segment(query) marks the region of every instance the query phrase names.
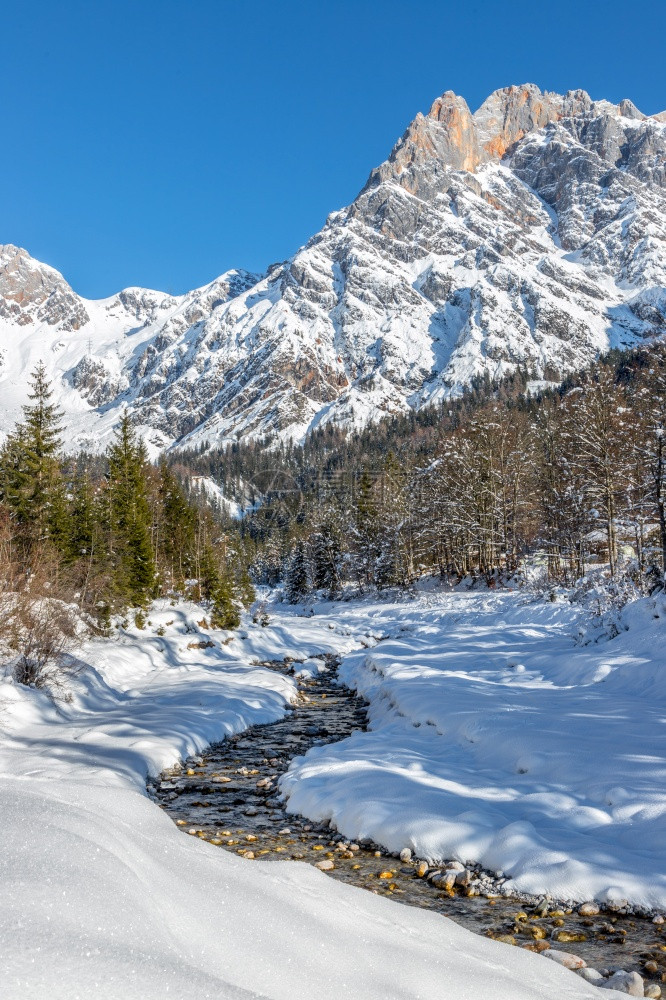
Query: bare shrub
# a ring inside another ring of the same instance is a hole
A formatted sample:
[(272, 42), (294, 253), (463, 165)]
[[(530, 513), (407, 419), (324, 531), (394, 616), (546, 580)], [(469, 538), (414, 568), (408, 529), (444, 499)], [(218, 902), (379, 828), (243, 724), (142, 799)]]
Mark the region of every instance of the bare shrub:
[(89, 629), (77, 605), (72, 602), (73, 594), (59, 575), (57, 564), (48, 549), (34, 553), (33, 558), (28, 561), (17, 554), (0, 522), (0, 556), (4, 557), (0, 569), (0, 646), (9, 660), (14, 678), (18, 683), (38, 688), (56, 689), (73, 669), (75, 661), (67, 655)]
[(15, 596), (12, 619), (13, 633), (8, 644), (19, 654), (14, 667), (14, 678), (18, 683), (38, 688), (60, 683), (68, 667), (65, 655), (77, 643), (79, 619), (74, 609), (57, 600), (49, 598), (32, 598), (28, 593)]

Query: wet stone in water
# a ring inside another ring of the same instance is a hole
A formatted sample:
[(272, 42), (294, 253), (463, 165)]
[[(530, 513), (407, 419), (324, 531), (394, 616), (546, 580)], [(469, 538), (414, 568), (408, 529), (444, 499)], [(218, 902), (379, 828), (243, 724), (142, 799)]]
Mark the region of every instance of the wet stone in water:
[[(337, 742), (366, 727), (366, 703), (353, 692), (336, 684), (335, 669), (325, 673), (298, 681), (302, 698), (279, 722), (254, 727), (209, 748), (205, 754), (189, 760), (148, 783), (149, 794), (168, 812), (184, 833), (205, 840), (256, 863), (292, 859), (306, 861), (332, 877), (411, 905), (434, 910), (481, 934), (534, 951), (571, 950), (594, 970), (620, 969), (644, 976), (647, 996), (657, 996), (656, 985), (666, 981), (666, 924), (661, 916), (634, 914), (614, 905), (613, 912), (591, 901), (583, 904), (560, 904), (547, 898), (511, 897), (503, 894), (505, 879), (458, 858), (432, 866), (404, 846), (396, 856), (368, 840), (357, 843), (343, 837), (333, 828), (285, 812), (277, 790), (280, 776), (287, 771), (292, 758), (306, 753), (313, 746)], [(289, 665), (277, 660), (264, 666), (289, 675)], [(327, 667), (335, 667), (334, 658), (327, 656)]]

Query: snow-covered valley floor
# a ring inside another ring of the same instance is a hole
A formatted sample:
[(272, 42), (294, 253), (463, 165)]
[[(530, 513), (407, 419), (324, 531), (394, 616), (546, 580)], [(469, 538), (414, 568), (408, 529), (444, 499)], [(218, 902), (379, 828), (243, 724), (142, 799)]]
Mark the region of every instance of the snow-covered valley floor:
[[(341, 676), (371, 700), (371, 729), (296, 760), (283, 785), (291, 808), (334, 821), (347, 836), (371, 836), (392, 849), (410, 845), (420, 854), (475, 859), (509, 874), (519, 889), (585, 897), (610, 895), (666, 907), (663, 851), (666, 805), (662, 665), (664, 608), (643, 601), (626, 615), (630, 628), (614, 640), (575, 646), (582, 614), (566, 605), (526, 604), (519, 594), (429, 594), (411, 602), (320, 605), (312, 618), (275, 604), (269, 628), (249, 624), (238, 634), (200, 632), (197, 607), (158, 605), (145, 632), (130, 630), (117, 640), (89, 642), (78, 654), (89, 666), (70, 682), (71, 700), (52, 704), (44, 693), (0, 683), (0, 924), (1, 932), (0, 995), (12, 998), (334, 998), (584, 998), (598, 995), (597, 988), (540, 956), (475, 936), (440, 915), (413, 909), (339, 883), (303, 863), (255, 864), (181, 833), (145, 793), (145, 778), (224, 735), (280, 716), (296, 690), (289, 678), (254, 665), (257, 661), (330, 652), (342, 656)], [(199, 648), (211, 636), (216, 646)]]

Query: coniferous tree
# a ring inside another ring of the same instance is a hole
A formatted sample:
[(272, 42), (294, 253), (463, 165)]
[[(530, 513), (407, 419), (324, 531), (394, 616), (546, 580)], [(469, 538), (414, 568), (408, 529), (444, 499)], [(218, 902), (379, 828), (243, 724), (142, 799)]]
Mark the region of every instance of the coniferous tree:
[(23, 443), (28, 477), (30, 516), (40, 537), (54, 528), (56, 515), (54, 508), (57, 496), (58, 508), (62, 509), (61, 503), (63, 486), (61, 478), (58, 457), (61, 445), (60, 435), (62, 411), (52, 403), (53, 390), (47, 378), (44, 364), (39, 362), (31, 377), (31, 391), (27, 394), (32, 402), (24, 407), (24, 426), (25, 430)]
[(206, 544), (203, 551), (200, 562), (200, 575), (199, 580), (202, 596), (211, 603), (211, 623), (215, 628), (232, 629), (240, 625), (240, 614), (234, 598), (233, 588), (227, 573), (222, 571), (220, 567), (214, 551), (210, 544)]
[(23, 530), (30, 546), (49, 540), (61, 550), (65, 548), (68, 534), (65, 488), (59, 464), (61, 412), (52, 401), (53, 391), (47, 378), (44, 364), (40, 361), (31, 375), (29, 397), (31, 402), (23, 407), (24, 420), (7, 439), (0, 455), (0, 500), (6, 504), (17, 524)]
[(113, 567), (113, 578), (116, 597), (133, 605), (144, 605), (153, 594), (155, 581), (154, 553), (151, 538), (151, 518), (146, 471), (147, 461), (145, 446), (137, 438), (129, 414), (124, 412), (114, 440), (108, 451), (107, 511), (110, 555)]
[(310, 536), (310, 560), (312, 571), (312, 583), (315, 590), (324, 590), (330, 599), (335, 599), (341, 593), (342, 571), (342, 551), (340, 534), (334, 522), (333, 518), (330, 513), (327, 518), (321, 522)]
[(161, 461), (159, 471), (159, 515), (157, 549), (163, 563), (168, 584), (177, 589), (182, 589), (186, 579), (194, 574), (197, 520), (196, 511), (188, 501), (184, 489), (166, 462)]
[(285, 594), (289, 602), (296, 604), (303, 600), (310, 592), (310, 585), (305, 544), (299, 540), (294, 546), (289, 562), (285, 582)]
[(238, 627), (241, 621), (239, 609), (234, 598), (234, 590), (228, 575), (223, 574), (213, 596), (213, 603), (211, 621), (213, 627), (224, 629), (233, 629)]

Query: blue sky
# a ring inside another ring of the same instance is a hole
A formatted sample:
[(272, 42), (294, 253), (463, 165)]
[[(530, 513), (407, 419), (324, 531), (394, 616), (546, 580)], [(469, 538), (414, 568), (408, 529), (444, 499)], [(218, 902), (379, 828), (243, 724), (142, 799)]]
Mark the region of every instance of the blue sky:
[(450, 88), (463, 95), (474, 110), (494, 88), (530, 81), (552, 91), (583, 87), (595, 98), (631, 98), (646, 114), (666, 109), (666, 75), (663, 70), (666, 11), (662, 3), (579, 0), (536, 4), (480, 0), (320, 2), (216, 0), (18, 0), (3, 5), (0, 55), (3, 83), (2, 146), (0, 178), (3, 206), (0, 242), (17, 244), (61, 270), (79, 294), (97, 298), (134, 283), (180, 293), (234, 266), (258, 270), (291, 254), (321, 226), (329, 212), (350, 202), (418, 110), (426, 110), (437, 95)]

